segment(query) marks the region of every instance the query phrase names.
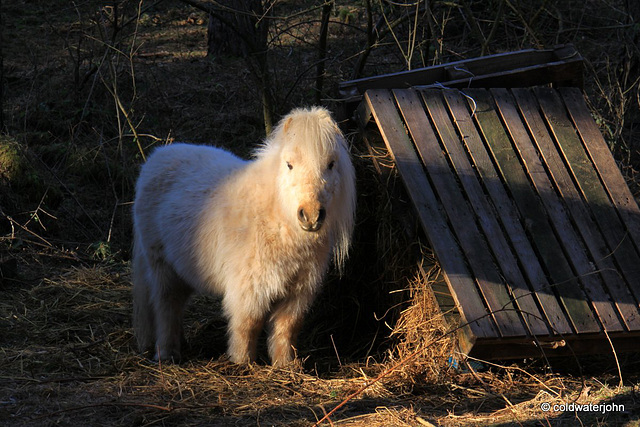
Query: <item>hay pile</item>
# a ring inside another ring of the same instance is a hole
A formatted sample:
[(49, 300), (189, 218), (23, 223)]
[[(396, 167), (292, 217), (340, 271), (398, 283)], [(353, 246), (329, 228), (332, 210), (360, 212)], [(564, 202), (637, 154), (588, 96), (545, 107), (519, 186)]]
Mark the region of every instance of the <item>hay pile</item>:
[[(221, 353), (224, 348), (224, 330), (202, 326), (212, 313), (211, 300), (206, 298), (195, 301), (187, 321), (187, 334), (200, 355), (204, 352), (198, 342), (212, 338), (219, 341), (218, 358), (190, 357), (189, 361), (180, 365), (158, 365), (141, 358), (135, 350), (130, 324), (131, 299), (129, 270), (125, 264), (62, 269), (52, 272), (32, 287), (26, 283), (14, 282), (4, 286), (0, 306), (2, 338), (1, 353), (0, 420), (10, 425), (80, 424), (85, 425), (142, 425), (179, 422), (183, 425), (197, 425), (209, 419), (221, 424), (253, 425), (261, 420), (280, 425), (303, 425), (320, 418), (340, 400), (357, 390), (382, 369), (382, 365), (347, 365), (329, 375), (295, 365), (287, 369), (276, 369), (263, 365), (239, 366), (226, 361)], [(350, 414), (366, 412), (395, 394), (380, 382), (359, 393), (358, 403), (340, 414), (341, 418), (350, 418)], [(370, 414), (369, 419), (405, 418), (411, 414), (391, 409), (380, 415)], [(204, 328), (208, 337), (200, 336)]]
[[(543, 402), (617, 403), (633, 409), (635, 386), (615, 387), (616, 376), (606, 374), (592, 380), (554, 374), (547, 367), (530, 362), (516, 366), (487, 365), (487, 370), (479, 372), (452, 369), (445, 360), (452, 346), (433, 311), (433, 301), (423, 304), (431, 298), (417, 279), (411, 281), (413, 301), (400, 316), (393, 334), (398, 337), (385, 360), (349, 360), (329, 371), (321, 370), (322, 361), (312, 356), (283, 370), (260, 364), (247, 366), (233, 365), (223, 357), (224, 330), (212, 310), (210, 298), (195, 300), (186, 323), (192, 349), (188, 361), (180, 365), (152, 363), (136, 354), (130, 323), (130, 277), (126, 263), (91, 266), (65, 267), (51, 271), (36, 283), (14, 282), (3, 285), (0, 303), (0, 425), (22, 426), (62, 425), (252, 425), (310, 426), (330, 413), (322, 425), (362, 426), (474, 425), (492, 422), (535, 421), (558, 418), (566, 422), (577, 415), (542, 413), (539, 408)], [(577, 414), (586, 423), (596, 420), (627, 421), (629, 412), (598, 414), (595, 418)]]

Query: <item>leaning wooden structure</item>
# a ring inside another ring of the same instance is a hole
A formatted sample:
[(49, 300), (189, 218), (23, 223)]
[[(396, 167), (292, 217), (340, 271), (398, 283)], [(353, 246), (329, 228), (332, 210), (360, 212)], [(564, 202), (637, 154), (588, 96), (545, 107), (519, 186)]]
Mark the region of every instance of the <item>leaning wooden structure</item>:
[[(500, 55), (497, 67), (489, 57), (482, 59), (484, 64), (492, 64), (487, 74), (477, 67), (466, 81), (454, 78), (449, 81), (414, 81), (400, 85), (396, 74), (385, 88), (384, 78), (371, 79), (373, 87), (347, 81), (344, 88), (357, 88), (348, 95), (352, 101), (360, 96), (356, 115), (361, 127), (377, 127), (381, 141), (396, 165), (425, 233), (442, 268), (447, 289), (457, 309), (461, 352), (484, 359), (640, 349), (640, 210), (582, 97), (580, 57), (570, 45), (541, 53), (536, 52), (520, 70), (511, 66), (522, 63), (523, 53), (511, 54), (520, 59), (510, 62), (509, 55)], [(457, 62), (455, 70), (470, 69), (479, 60), (470, 60), (471, 65)], [(537, 60), (555, 55), (557, 60), (536, 64)], [(499, 79), (499, 67), (503, 67), (505, 78)], [(366, 138), (374, 146), (376, 138)]]

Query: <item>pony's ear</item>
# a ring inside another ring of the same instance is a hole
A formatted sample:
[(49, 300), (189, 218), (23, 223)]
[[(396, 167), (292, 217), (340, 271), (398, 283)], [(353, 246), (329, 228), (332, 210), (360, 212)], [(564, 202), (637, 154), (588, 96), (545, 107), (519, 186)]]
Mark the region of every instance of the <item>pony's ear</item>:
[(293, 121), (293, 117), (289, 117), (289, 119), (284, 123), (283, 130), (286, 133), (288, 130), (290, 126), (292, 121)]
[(329, 125), (330, 125), (337, 130), (339, 129), (336, 122), (328, 111), (324, 109), (321, 109), (319, 113), (318, 118), (323, 122)]

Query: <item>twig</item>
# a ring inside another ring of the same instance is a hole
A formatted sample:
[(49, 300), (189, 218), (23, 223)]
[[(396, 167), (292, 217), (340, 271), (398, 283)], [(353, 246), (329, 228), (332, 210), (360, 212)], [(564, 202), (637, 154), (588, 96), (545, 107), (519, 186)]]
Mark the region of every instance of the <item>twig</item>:
[(327, 42), (329, 23), (332, 8), (334, 2), (330, 1), (325, 3), (322, 10), (322, 16), (320, 32), (319, 51), (319, 58), (316, 71), (316, 95), (315, 100), (316, 104), (320, 104), (322, 96), (323, 85), (325, 70), (325, 65), (327, 57)]
[(13, 225), (11, 226), (16, 225), (21, 229), (32, 235), (37, 238), (43, 242), (50, 248), (56, 247), (44, 238), (29, 229), (13, 219), (11, 216), (5, 214), (0, 207), (0, 215), (1, 215), (7, 219)]
[(117, 85), (115, 82), (115, 70), (112, 71), (114, 79), (113, 88), (109, 87), (104, 81), (105, 86), (114, 99), (117, 109), (121, 112), (128, 124), (130, 129), (134, 136), (134, 139), (136, 143), (143, 160), (147, 160), (140, 142), (140, 139), (135, 126), (132, 121), (130, 116), (127, 112), (123, 105), (117, 92)]
[[(180, 0), (180, 1), (206, 13), (212, 14), (217, 17), (222, 12), (229, 13), (235, 15), (243, 15), (262, 20), (262, 19), (277, 20), (288, 20), (314, 11), (322, 8), (329, 3), (333, 3), (334, 0), (328, 0), (321, 4), (309, 7), (309, 8), (284, 16), (278, 16), (266, 14), (258, 15), (252, 12), (234, 8), (217, 2), (218, 1), (210, 0), (206, 3), (201, 2), (198, 0)], [(270, 10), (276, 2), (273, 2), (269, 7)]]
[[(413, 18), (415, 19), (415, 15), (426, 9), (423, 7), (419, 8), (400, 17), (393, 21), (387, 21), (383, 7), (382, 13), (374, 27), (373, 22), (373, 13), (371, 5), (371, 0), (366, 1), (367, 11), (367, 25), (368, 29), (367, 34), (367, 43), (364, 49), (359, 54), (358, 60), (351, 78), (353, 80), (360, 77), (364, 69), (366, 61), (371, 52), (386, 35), (391, 32), (393, 35), (393, 29), (408, 19)], [(386, 29), (383, 25), (387, 22)]]
[(450, 335), (462, 327), (463, 326), (459, 326), (432, 340), (425, 345), (420, 347), (400, 360), (389, 368), (386, 369), (371, 381), (368, 381), (356, 391), (350, 394), (339, 404), (330, 411), (322, 418), (314, 424), (314, 427), (318, 426), (323, 422), (328, 420), (331, 424), (330, 416), (334, 414), (339, 409), (346, 405), (350, 401), (361, 394), (367, 389), (377, 383), (400, 367), (406, 364), (412, 359), (424, 351), (425, 348), (430, 346)]
[(497, 29), (503, 18), (505, 2), (508, 2), (508, 0), (502, 0), (499, 4), (498, 10), (492, 27), (488, 35), (482, 44), (481, 53), (480, 55), (482, 56), (486, 55), (489, 50), (489, 46), (493, 38), (496, 33)]
[(620, 390), (624, 386), (622, 374), (620, 365), (615, 348), (611, 339), (609, 335), (606, 330), (607, 329), (603, 329), (604, 334), (608, 341), (611, 347), (612, 351), (615, 361), (618, 373), (619, 378), (619, 382), (618, 387)]
[[(402, 5), (405, 6), (416, 7), (414, 14), (414, 26), (412, 31), (410, 24), (409, 26), (409, 38), (407, 42), (407, 51), (405, 52), (400, 41), (393, 30), (394, 26), (390, 23), (385, 12), (382, 4), (382, 0), (380, 0), (381, 13), (394, 40), (406, 62), (406, 68), (410, 71), (413, 54), (415, 49), (419, 13), (421, 1), (417, 1), (416, 3), (409, 5)], [(386, 3), (397, 6), (397, 4), (389, 1), (385, 1)]]
[(97, 231), (101, 233), (102, 230), (95, 221), (75, 195), (56, 173), (54, 172), (52, 168), (39, 157), (35, 155), (35, 157), (43, 167), (44, 166), (51, 175), (65, 191), (76, 203), (83, 213), (95, 227)]
[(527, 375), (541, 385), (551, 393), (557, 397), (560, 397), (560, 393), (552, 389), (534, 375), (519, 367), (510, 367), (495, 363), (490, 362), (483, 360), (478, 359), (471, 356), (464, 356), (468, 359), (479, 361), (488, 365), (494, 366), (506, 370), (511, 369), (519, 371)]
[(336, 346), (333, 338), (333, 334), (331, 334), (330, 337), (333, 347), (334, 350), (340, 367), (342, 367), (341, 359), (340, 358), (337, 347)]

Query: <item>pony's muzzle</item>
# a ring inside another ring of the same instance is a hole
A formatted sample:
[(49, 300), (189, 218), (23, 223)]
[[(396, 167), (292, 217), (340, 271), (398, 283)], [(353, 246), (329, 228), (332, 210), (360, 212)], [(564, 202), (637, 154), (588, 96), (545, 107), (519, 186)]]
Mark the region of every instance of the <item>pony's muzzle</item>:
[(298, 211), (298, 220), (302, 229), (306, 231), (315, 232), (321, 228), (326, 217), (326, 210), (322, 207), (312, 214), (310, 214), (304, 207), (300, 207)]

